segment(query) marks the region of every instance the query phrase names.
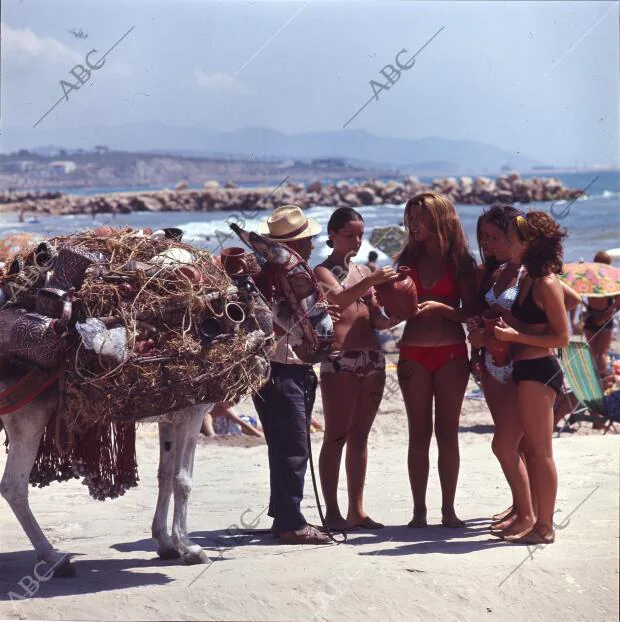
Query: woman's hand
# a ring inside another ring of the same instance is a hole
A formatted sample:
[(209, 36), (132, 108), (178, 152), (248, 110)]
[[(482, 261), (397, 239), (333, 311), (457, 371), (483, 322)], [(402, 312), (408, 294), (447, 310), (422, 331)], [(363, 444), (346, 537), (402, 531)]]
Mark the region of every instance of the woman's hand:
[(337, 305), (329, 304), (327, 307), (327, 311), (331, 318), (334, 324), (340, 321), (341, 319), (341, 311), (339, 306)]
[(509, 326), (500, 318), (498, 322), (494, 328), (494, 333), (495, 337), (501, 341), (512, 342), (518, 342), (519, 332), (513, 328)]
[(435, 301), (428, 301), (418, 304), (418, 311), (415, 317), (424, 317), (424, 318), (433, 316), (442, 315), (445, 309), (447, 308), (445, 304)]
[(467, 340), (471, 343), (472, 347), (478, 349), (486, 347), (486, 336), (481, 328), (476, 327), (472, 330), (468, 330)]
[(367, 277), (369, 281), (370, 286), (375, 286), (387, 282), (391, 282), (399, 278), (399, 274), (390, 266), (386, 267), (380, 268), (373, 272)]

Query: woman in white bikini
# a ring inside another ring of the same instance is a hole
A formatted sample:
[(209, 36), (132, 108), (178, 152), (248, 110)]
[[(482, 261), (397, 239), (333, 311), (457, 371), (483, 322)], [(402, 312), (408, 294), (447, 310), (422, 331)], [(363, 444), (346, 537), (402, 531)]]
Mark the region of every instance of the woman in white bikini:
[[(517, 534), (534, 524), (537, 507), (537, 499), (530, 487), (528, 473), (531, 468), (529, 454), (525, 445), (517, 407), (517, 387), (512, 378), (512, 361), (500, 366), (495, 364), (492, 355), (486, 347), (488, 339), (479, 327), (479, 318), (468, 319), (469, 339), (474, 348), (483, 348), (483, 363), (481, 367), (481, 380), (487, 403), (495, 424), (495, 431), (492, 446), (512, 491), (513, 501), (511, 507), (494, 517), (491, 527), (493, 534), (504, 536)], [(508, 234), (511, 224), (520, 212), (509, 205), (494, 205), (480, 217), (477, 228), (478, 240), (483, 261), (478, 271), (478, 286), (482, 307), (499, 312), (502, 317), (510, 317), (510, 310), (519, 294), (521, 280), (524, 274), (524, 267), (510, 262), (510, 250)], [(579, 304), (579, 295), (570, 288), (562, 284), (566, 308), (572, 308)]]
[[(363, 508), (363, 490), (367, 466), (367, 439), (382, 397), (385, 380), (385, 359), (378, 342), (374, 329), (390, 328), (396, 323), (383, 316), (375, 297), (373, 286), (399, 277), (391, 267), (381, 268), (371, 273), (369, 269), (351, 261), (360, 248), (364, 232), (364, 223), (361, 215), (351, 208), (341, 208), (334, 211), (328, 223), (329, 245), (334, 250), (326, 261), (315, 268), (315, 273), (330, 303), (339, 306), (341, 318), (335, 325), (336, 340), (334, 357), (321, 364), (320, 380), (325, 420), (325, 433), (319, 461), (319, 471), (326, 508), (326, 521), (331, 529), (342, 530), (359, 528), (376, 529), (384, 526), (368, 516)], [(348, 494), (348, 511), (345, 520), (340, 511), (337, 496), (337, 491), (342, 452), (345, 445)]]
[[(512, 492), (512, 505), (509, 511), (495, 516), (492, 528), (506, 529), (506, 533), (518, 533), (534, 523), (533, 511), (526, 465), (518, 449), (523, 432), (520, 426), (516, 402), (517, 396), (516, 386), (512, 378), (512, 364), (510, 360), (504, 365), (496, 365), (487, 347), (489, 339), (480, 326), (480, 316), (467, 320), (469, 333), (468, 338), (474, 348), (481, 350), (480, 378), (485, 397), (495, 425), (492, 447)], [(481, 312), (488, 309), (503, 315), (509, 312), (518, 295), (520, 281), (523, 271), (522, 266), (511, 264), (507, 235), (511, 222), (519, 212), (510, 205), (494, 205), (479, 218), (477, 232), (482, 262), (477, 272), (477, 282)]]

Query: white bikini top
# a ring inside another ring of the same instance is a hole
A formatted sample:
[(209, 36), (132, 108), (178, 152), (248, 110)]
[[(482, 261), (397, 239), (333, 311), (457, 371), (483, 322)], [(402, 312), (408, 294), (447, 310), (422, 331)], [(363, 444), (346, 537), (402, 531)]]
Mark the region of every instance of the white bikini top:
[(519, 282), (523, 269), (523, 265), (519, 269), (516, 282), (512, 287), (505, 289), (497, 298), (495, 295), (494, 288), (495, 284), (492, 285), (485, 295), (485, 300), (490, 307), (497, 305), (506, 310), (510, 310), (513, 304), (516, 300), (519, 294)]

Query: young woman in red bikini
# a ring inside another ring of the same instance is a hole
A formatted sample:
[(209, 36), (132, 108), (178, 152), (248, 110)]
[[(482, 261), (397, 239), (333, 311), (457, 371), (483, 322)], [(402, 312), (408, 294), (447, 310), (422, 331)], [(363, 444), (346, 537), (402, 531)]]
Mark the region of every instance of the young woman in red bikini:
[[(384, 526), (368, 516), (363, 508), (363, 493), (367, 464), (367, 439), (381, 400), (385, 381), (385, 359), (373, 329), (386, 329), (396, 324), (382, 314), (374, 294), (373, 286), (399, 277), (390, 266), (371, 272), (369, 268), (350, 261), (359, 252), (364, 232), (364, 223), (360, 214), (351, 208), (341, 208), (334, 211), (327, 226), (329, 237), (328, 244), (334, 249), (327, 260), (315, 268), (315, 273), (330, 303), (339, 306), (341, 318), (335, 325), (335, 354), (327, 361), (322, 363), (320, 379), (325, 421), (325, 433), (319, 461), (320, 476), (326, 507), (326, 521), (332, 530), (345, 530), (359, 528), (376, 529)], [(348, 511), (345, 520), (340, 511), (337, 496), (338, 480), (343, 449), (345, 444), (348, 494)]]
[(420, 303), (418, 314), (407, 321), (401, 342), (398, 376), (407, 412), (409, 429), (408, 467), (414, 507), (409, 527), (425, 527), (427, 523), (426, 493), (429, 470), (429, 450), (433, 427), (432, 406), (435, 402), (435, 418), (434, 427), (439, 453), (438, 466), (442, 492), (442, 525), (455, 528), (465, 525), (455, 514), (454, 503), (460, 463), (458, 440), (459, 417), (469, 375), (469, 363), (464, 331), (461, 325), (475, 310), (475, 262), (468, 248), (466, 238), (454, 206), (444, 195), (426, 191), (410, 198), (405, 207), (404, 222), (409, 234), (408, 244), (398, 258), (398, 265), (412, 267), (412, 276), (418, 289)]
[(563, 290), (557, 275), (562, 269), (562, 240), (566, 235), (550, 215), (535, 210), (525, 216), (521, 214), (515, 218), (509, 231), (511, 262), (525, 266), (526, 273), (522, 279), (519, 294), (511, 308), (511, 313), (493, 329), (497, 338), (511, 343), (513, 366), (512, 377), (517, 386), (517, 401), (518, 413), (531, 466), (529, 470), (530, 483), (538, 504), (536, 522), (519, 533), (495, 534), (510, 542), (545, 544), (554, 543), (553, 517), (557, 488), (557, 474), (552, 451), (552, 438), (554, 423), (554, 403), (557, 395), (562, 389), (563, 375), (553, 349), (566, 347), (570, 338)]

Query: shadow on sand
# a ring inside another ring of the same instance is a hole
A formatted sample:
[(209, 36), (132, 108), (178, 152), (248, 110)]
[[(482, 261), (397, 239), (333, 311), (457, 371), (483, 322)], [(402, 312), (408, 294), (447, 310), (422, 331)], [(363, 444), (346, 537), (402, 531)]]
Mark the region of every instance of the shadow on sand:
[[(154, 585), (165, 585), (174, 581), (163, 572), (143, 572), (147, 568), (164, 568), (179, 562), (175, 561), (164, 561), (157, 558), (148, 560), (132, 558), (124, 559), (92, 559), (80, 560), (77, 555), (70, 554), (69, 557), (76, 573), (75, 577), (68, 578), (52, 577), (48, 580), (38, 582), (38, 590), (29, 598), (47, 598), (57, 596), (88, 594)], [(0, 601), (11, 601), (10, 593), (24, 595), (25, 589), (18, 583), (25, 577), (24, 585), (31, 584), (27, 577), (33, 577), (37, 561), (32, 549), (7, 553), (0, 553)], [(45, 576), (49, 567), (39, 566), (37, 570), (40, 576)], [(133, 572), (134, 568), (140, 572)]]

